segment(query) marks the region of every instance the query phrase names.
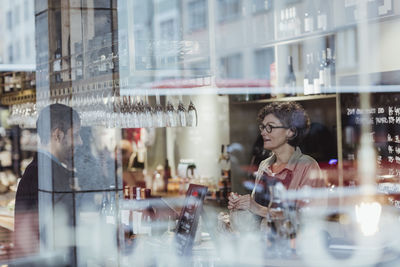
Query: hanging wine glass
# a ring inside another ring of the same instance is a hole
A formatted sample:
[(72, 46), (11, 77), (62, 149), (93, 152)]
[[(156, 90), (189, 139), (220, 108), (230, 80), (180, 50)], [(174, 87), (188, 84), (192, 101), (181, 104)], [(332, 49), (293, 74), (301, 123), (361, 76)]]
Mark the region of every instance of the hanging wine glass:
[(95, 105), (94, 110), (95, 114), (94, 112), (95, 122), (94, 120), (95, 125), (100, 126), (102, 123), (102, 118), (104, 118), (104, 108), (103, 104), (104, 98), (104, 92), (98, 92), (96, 95)]
[(106, 90), (103, 93), (102, 99), (103, 101), (102, 105), (103, 107), (102, 112), (100, 112), (99, 116), (101, 116), (100, 121), (101, 125), (102, 125), (108, 128), (109, 126), (109, 102), (111, 97), (110, 96), (110, 92)]
[(178, 115), (178, 122), (179, 126), (186, 127), (187, 123), (186, 118), (186, 110), (183, 104), (182, 100), (182, 96), (179, 97), (179, 102), (177, 111)]
[(138, 124), (138, 115), (136, 106), (135, 97), (134, 96), (130, 96), (128, 97), (129, 105), (129, 116), (128, 120), (129, 128), (136, 128)]
[(187, 126), (192, 127), (197, 127), (198, 121), (197, 111), (195, 106), (191, 100), (190, 99), (190, 103), (188, 107), (187, 116)]
[(160, 96), (157, 92), (156, 97), (156, 102), (155, 111), (153, 115), (154, 122), (154, 126), (157, 127), (165, 127), (166, 125), (166, 123), (164, 109), (160, 102)]
[(138, 123), (137, 128), (140, 128), (144, 126), (146, 118), (145, 115), (145, 108), (143, 100), (141, 97), (142, 96), (137, 96), (137, 100), (136, 104), (138, 115)]
[(167, 127), (177, 127), (177, 125), (176, 112), (171, 102), (169, 101), (168, 101), (166, 109), (167, 125)]
[(121, 96), (116, 92), (114, 105), (115, 107), (114, 118), (115, 116), (115, 128), (123, 128), (123, 118), (124, 120), (123, 111), (123, 101)]
[(149, 103), (148, 99), (148, 95), (146, 95), (145, 98), (144, 110), (145, 112), (145, 123), (144, 127), (153, 127), (152, 121), (153, 117), (153, 112), (152, 108)]
[(106, 125), (107, 128), (111, 128), (113, 127), (114, 115), (114, 95), (111, 91), (108, 95), (106, 103), (107, 107)]
[(121, 113), (122, 123), (122, 128), (129, 128), (129, 119), (130, 115), (129, 108), (130, 103), (129, 102), (128, 96), (124, 95), (122, 98), (122, 106), (121, 110), (122, 114)]

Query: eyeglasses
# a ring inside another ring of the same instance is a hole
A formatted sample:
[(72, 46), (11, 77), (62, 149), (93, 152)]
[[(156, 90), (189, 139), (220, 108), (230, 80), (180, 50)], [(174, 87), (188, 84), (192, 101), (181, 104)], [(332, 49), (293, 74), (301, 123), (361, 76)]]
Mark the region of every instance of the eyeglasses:
[(261, 124), (258, 125), (260, 126), (258, 126), (261, 133), (264, 130), (266, 130), (267, 133), (271, 133), (273, 129), (280, 128), (288, 129), (288, 127), (282, 126), (273, 126), (269, 124), (265, 125)]

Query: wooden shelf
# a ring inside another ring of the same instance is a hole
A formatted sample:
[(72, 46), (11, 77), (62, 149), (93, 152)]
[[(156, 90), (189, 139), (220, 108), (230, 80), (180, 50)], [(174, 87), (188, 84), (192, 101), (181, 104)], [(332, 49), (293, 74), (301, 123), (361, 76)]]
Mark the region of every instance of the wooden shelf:
[(35, 102), (36, 100), (36, 91), (33, 89), (24, 89), (26, 90), (21, 90), (17, 92), (14, 92), (1, 95), (0, 104), (3, 105), (7, 105), (20, 104), (28, 102)]
[(238, 101), (233, 102), (233, 104), (249, 104), (266, 103), (275, 102), (294, 101), (307, 101), (314, 100), (331, 99), (335, 99), (337, 96), (337, 94), (331, 94), (327, 95), (317, 95), (297, 96), (290, 97), (274, 98), (266, 99), (250, 101), (236, 102)]

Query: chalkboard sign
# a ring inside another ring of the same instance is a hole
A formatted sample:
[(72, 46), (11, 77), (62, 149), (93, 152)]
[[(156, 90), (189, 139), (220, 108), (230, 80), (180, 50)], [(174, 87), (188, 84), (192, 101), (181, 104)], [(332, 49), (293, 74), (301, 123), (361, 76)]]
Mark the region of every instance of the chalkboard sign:
[[(367, 124), (371, 127), (371, 135), (373, 139), (377, 158), (376, 157), (377, 173), (378, 191), (387, 194), (396, 194), (400, 193), (400, 187), (395, 185), (400, 181), (400, 93), (380, 93), (373, 93), (370, 95), (371, 101), (370, 108), (361, 110), (360, 105), (359, 94), (341, 94), (341, 104), (343, 147), (344, 168), (354, 166), (354, 173), (345, 169), (344, 174), (356, 176), (355, 165), (351, 163), (356, 161), (358, 149), (360, 145), (361, 131), (361, 126)], [(396, 206), (400, 206), (399, 198), (395, 196), (389, 199)], [(368, 114), (368, 117), (363, 117), (362, 114)], [(349, 176), (348, 179), (353, 179)]]
[(207, 192), (207, 187), (199, 185), (194, 184), (190, 184), (186, 196), (185, 200), (176, 229), (176, 234), (177, 254), (180, 256), (186, 256), (191, 254), (192, 249), (195, 236), (199, 220), (200, 214), (202, 210), (203, 202)]

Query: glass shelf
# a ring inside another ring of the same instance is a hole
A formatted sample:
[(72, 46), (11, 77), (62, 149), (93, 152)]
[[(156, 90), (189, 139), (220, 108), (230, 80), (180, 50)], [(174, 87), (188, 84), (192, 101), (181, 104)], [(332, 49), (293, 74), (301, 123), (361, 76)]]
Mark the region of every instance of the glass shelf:
[(286, 97), (274, 98), (258, 100), (250, 101), (245, 101), (241, 102), (235, 101), (231, 103), (235, 104), (249, 104), (266, 103), (275, 102), (294, 101), (308, 101), (312, 100), (331, 99), (335, 99), (337, 96), (337, 94), (330, 94), (326, 95), (314, 95), (300, 96)]

